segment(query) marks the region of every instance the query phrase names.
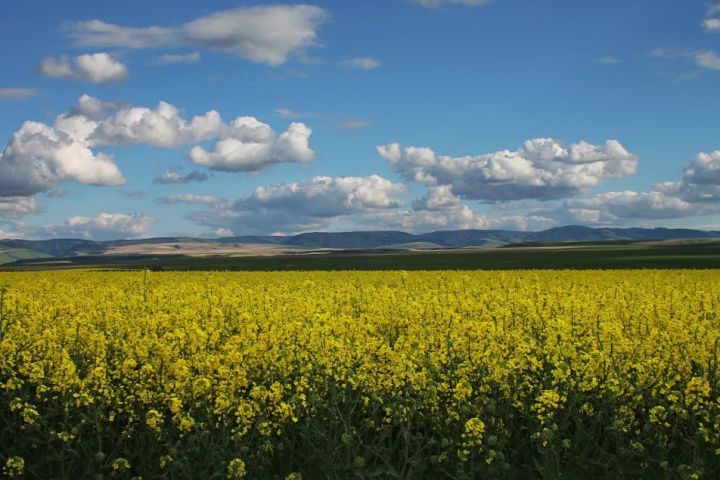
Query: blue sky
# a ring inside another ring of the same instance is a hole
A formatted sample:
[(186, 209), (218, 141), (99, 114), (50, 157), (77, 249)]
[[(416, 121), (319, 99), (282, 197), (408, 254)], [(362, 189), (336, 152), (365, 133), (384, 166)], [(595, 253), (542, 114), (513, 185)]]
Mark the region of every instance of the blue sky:
[(0, 237), (77, 237), (101, 239), (170, 235), (215, 236), (360, 229), (395, 229), (415, 232), (467, 228), (542, 229), (558, 225), (715, 227), (720, 225), (720, 94), (720, 2), (685, 0), (588, 1), (474, 0), (386, 0), (264, 4), (239, 1), (71, 2), (11, 2), (0, 20), (1, 60), (0, 92)]

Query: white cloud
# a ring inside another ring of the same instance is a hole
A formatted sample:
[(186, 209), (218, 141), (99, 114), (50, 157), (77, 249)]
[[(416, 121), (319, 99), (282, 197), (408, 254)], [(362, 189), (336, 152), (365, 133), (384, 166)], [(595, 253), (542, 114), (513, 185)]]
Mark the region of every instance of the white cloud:
[(217, 111), (211, 110), (200, 116), (194, 116), (190, 122), (184, 119), (176, 107), (161, 100), (154, 109), (143, 107), (124, 108), (117, 111), (111, 116), (104, 119), (99, 122), (88, 138), (92, 145), (98, 146), (138, 144), (146, 144), (159, 147), (170, 148), (193, 142), (203, 141), (218, 136), (224, 127), (221, 117)]
[(617, 192), (607, 192), (584, 198), (568, 199), (557, 208), (543, 209), (537, 210), (542, 214), (552, 216), (564, 223), (577, 222), (602, 225), (619, 225), (632, 223), (641, 220), (654, 220), (682, 218), (720, 213), (720, 151), (709, 153), (700, 153), (685, 169), (681, 181), (658, 183), (648, 192), (625, 191)]
[(174, 64), (191, 63), (195, 63), (199, 61), (201, 56), (199, 52), (193, 52), (185, 54), (164, 54), (157, 58), (153, 63), (157, 65), (167, 65)]
[(683, 49), (654, 48), (649, 54), (650, 57), (662, 59), (674, 59), (687, 58), (692, 57), (698, 54), (698, 52), (693, 50)]
[(691, 61), (696, 65), (703, 68), (713, 70), (720, 70), (720, 55), (713, 51), (709, 50), (704, 51), (681, 49), (670, 49), (656, 48), (650, 52), (650, 56), (656, 58), (668, 60), (682, 59)]
[(66, 25), (66, 30), (70, 37), (75, 40), (77, 46), (87, 47), (147, 48), (170, 44), (175, 41), (176, 33), (170, 28), (154, 26), (138, 28), (130, 27), (125, 27), (104, 22), (100, 20), (87, 20)]
[(194, 170), (186, 174), (170, 171), (166, 171), (161, 175), (152, 180), (154, 184), (183, 184), (196, 181), (199, 182), (205, 181), (209, 178), (207, 174), (198, 170)]
[(415, 210), (437, 210), (443, 208), (454, 207), (460, 204), (460, 200), (452, 191), (452, 186), (448, 185), (429, 187), (427, 194), (412, 203)]
[(344, 120), (339, 123), (339, 126), (344, 129), (356, 129), (365, 128), (373, 124), (373, 122), (369, 120), (357, 119), (347, 119), (349, 120)]
[(704, 20), (703, 25), (704, 29), (709, 32), (716, 32), (720, 31), (720, 19), (716, 18), (709, 18)]
[(709, 69), (714, 70), (720, 70), (720, 55), (712, 51), (705, 51), (696, 55), (695, 58), (699, 66)]
[(679, 218), (693, 215), (699, 213), (696, 205), (677, 197), (671, 196), (659, 191), (643, 192), (623, 191), (621, 192), (609, 192), (600, 194), (587, 198), (568, 200), (555, 215), (562, 218), (568, 215), (570, 222), (574, 219), (586, 223), (609, 225), (617, 225), (629, 223), (639, 220), (654, 220)]
[(705, 185), (709, 184), (720, 185), (720, 150), (710, 153), (700, 153), (686, 168), (684, 172), (684, 181), (688, 183)]
[(176, 27), (153, 26), (141, 28), (125, 27), (96, 20), (79, 22), (67, 26), (68, 33), (79, 46), (94, 47), (147, 48), (162, 46), (190, 45), (237, 55), (254, 62), (278, 65), (285, 63), (290, 56), (301, 56), (307, 48), (317, 45), (317, 30), (329, 17), (328, 13), (320, 7), (308, 5), (274, 5), (270, 6), (243, 7), (222, 11), (205, 16)]
[(350, 68), (353, 68), (366, 70), (370, 70), (378, 68), (381, 64), (377, 59), (370, 57), (354, 57), (340, 62), (340, 65)]
[(0, 88), (0, 100), (22, 100), (30, 98), (38, 95), (38, 91), (32, 88), (10, 87), (5, 88)]
[(579, 142), (566, 148), (553, 139), (542, 138), (526, 141), (518, 151), (504, 150), (483, 155), (455, 157), (437, 155), (429, 148), (408, 147), (402, 150), (399, 144), (380, 145), (377, 150), (403, 178), (430, 186), (452, 185), (454, 194), (464, 199), (483, 200), (492, 202), (528, 199), (548, 200), (569, 197), (609, 180), (622, 178), (635, 173), (637, 166), (637, 157), (626, 150), (620, 142), (612, 139), (601, 145)]
[(491, 218), (467, 205), (461, 203), (461, 199), (452, 192), (452, 187), (448, 185), (429, 187), (426, 194), (412, 203), (413, 210), (394, 212), (384, 212), (377, 216), (387, 228), (398, 228), (412, 232), (424, 232), (442, 229), (487, 229), (508, 228), (520, 230), (524, 230), (548, 228), (555, 225), (554, 220), (540, 216), (507, 216)]
[(101, 213), (93, 217), (77, 216), (71, 217), (59, 224), (49, 226), (38, 229), (31, 229), (31, 233), (35, 236), (58, 238), (79, 238), (91, 240), (112, 240), (128, 238), (137, 238), (149, 236), (149, 228), (154, 221), (152, 217), (139, 214), (109, 213)]
[(277, 163), (306, 163), (313, 158), (315, 153), (309, 146), (308, 141), (311, 134), (311, 129), (303, 124), (295, 122), (290, 124), (287, 130), (276, 138), (271, 128), (251, 117), (240, 117), (233, 122), (231, 128), (226, 129), (221, 138), (210, 151), (200, 146), (193, 147), (189, 154), (190, 160), (195, 164), (205, 166), (214, 170), (240, 172), (258, 172)]
[(69, 108), (67, 114), (66, 112), (65, 117), (85, 117), (91, 120), (100, 120), (110, 112), (116, 111), (124, 108), (128, 105), (122, 102), (112, 102), (102, 101), (97, 98), (84, 94), (79, 97), (77, 106)]
[(706, 31), (711, 32), (716, 32), (720, 31), (720, 19), (715, 17), (720, 11), (720, 0), (711, 0), (703, 22), (703, 26)]
[(422, 6), (428, 8), (436, 8), (448, 5), (461, 5), (471, 7), (484, 5), (488, 4), (492, 0), (408, 0), (411, 2)]
[(617, 57), (613, 56), (604, 56), (606, 57), (597, 58), (594, 62), (594, 63), (599, 64), (606, 64), (611, 65), (624, 63), (622, 62), (624, 61)]
[(189, 193), (180, 194), (164, 196), (157, 199), (158, 203), (167, 204), (187, 203), (192, 204), (216, 204), (222, 201), (222, 199), (218, 197), (206, 195), (200, 195)]
[(117, 185), (125, 183), (125, 178), (109, 156), (103, 153), (94, 153), (84, 141), (63, 130), (40, 123), (27, 121), (17, 130), (8, 144), (0, 153), (0, 196), (25, 196), (49, 190), (59, 182), (70, 181), (99, 186)]
[(379, 212), (368, 214), (362, 219), (369, 228), (376, 229), (379, 224), (383, 228), (418, 233), (441, 230), (488, 229), (540, 230), (558, 225), (554, 219), (539, 215), (490, 217), (476, 210), (469, 206), (452, 201), (451, 203), (431, 206), (422, 204), (423, 200), (413, 202), (413, 210), (398, 210)]
[(406, 192), (405, 185), (397, 184), (377, 175), (372, 175), (367, 177), (316, 177), (300, 182), (282, 184), (256, 188), (252, 194), (229, 203), (221, 208), (195, 213), (190, 217), (196, 222), (214, 228), (228, 228), (237, 233), (260, 232), (274, 232), (280, 227), (293, 232), (324, 228), (332, 222), (350, 218), (359, 215), (397, 208), (404, 204), (400, 197)]
[(251, 117), (239, 117), (229, 124), (224, 123), (218, 112), (212, 110), (189, 121), (184, 119), (176, 107), (161, 101), (156, 108), (128, 107), (118, 103), (104, 102), (89, 96), (82, 96), (77, 106), (56, 118), (53, 127), (37, 122), (25, 122), (0, 153), (0, 196), (30, 195), (50, 190), (59, 183), (69, 181), (98, 186), (118, 185), (125, 182), (124, 177), (109, 155), (95, 150), (103, 147), (138, 144), (169, 148), (212, 139), (220, 139), (210, 153), (199, 146), (191, 150), (191, 158), (198, 163), (220, 170), (256, 172), (271, 165), (283, 162), (305, 163), (315, 155), (308, 143), (311, 129), (300, 123), (295, 123), (277, 137), (271, 127)]
[(323, 117), (324, 115), (312, 112), (301, 112), (290, 109), (284, 108), (279, 108), (274, 110), (274, 112), (279, 118), (288, 119), (301, 119), (312, 118)]
[(36, 200), (30, 197), (21, 196), (5, 197), (0, 196), (0, 217), (7, 218), (17, 218), (25, 215), (38, 213), (40, 210), (40, 206)]
[(685, 168), (682, 181), (669, 183), (667, 185), (666, 190), (670, 193), (680, 196), (689, 201), (702, 204), (706, 204), (705, 208), (708, 208), (709, 204), (717, 204), (720, 200), (720, 151), (716, 151), (711, 153), (701, 153)]
[(99, 84), (123, 81), (128, 75), (128, 69), (125, 65), (107, 53), (101, 52), (102, 53), (86, 54), (73, 57), (61, 56), (57, 58), (49, 56), (44, 58), (40, 65), (40, 72), (47, 77), (88, 81), (92, 83)]

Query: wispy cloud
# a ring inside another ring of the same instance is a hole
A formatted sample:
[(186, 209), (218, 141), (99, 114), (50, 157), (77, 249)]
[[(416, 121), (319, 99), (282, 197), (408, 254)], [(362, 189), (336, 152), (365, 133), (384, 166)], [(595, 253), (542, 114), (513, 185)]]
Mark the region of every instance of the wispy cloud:
[(683, 59), (692, 61), (697, 66), (705, 69), (714, 70), (720, 70), (720, 56), (715, 51), (709, 50), (670, 49), (656, 48), (650, 52), (650, 56), (656, 58), (668, 60), (674, 60)]
[(0, 88), (0, 100), (22, 100), (37, 96), (39, 92), (33, 88), (11, 87), (5, 88)]
[(153, 179), (153, 184), (184, 184), (192, 182), (202, 182), (208, 180), (208, 175), (205, 173), (198, 170), (194, 170), (186, 174), (170, 171), (166, 171), (161, 175)]
[(373, 124), (373, 122), (369, 120), (357, 119), (352, 120), (345, 120), (339, 123), (339, 127), (346, 129), (354, 129), (365, 128)]
[(318, 113), (310, 112), (304, 112), (296, 111), (291, 109), (283, 108), (274, 109), (274, 113), (280, 118), (287, 119), (301, 119), (316, 118), (323, 117), (323, 115)]
[(185, 54), (164, 54), (155, 59), (152, 63), (154, 65), (163, 65), (195, 63), (199, 61), (201, 57), (200, 53), (196, 51), (197, 52), (193, 52)]
[(349, 68), (361, 69), (366, 70), (372, 70), (380, 67), (381, 64), (380, 61), (372, 57), (356, 57), (348, 59), (339, 62), (339, 65)]
[(285, 63), (289, 57), (298, 57), (303, 55), (307, 49), (318, 44), (317, 33), (318, 27), (329, 18), (329, 13), (320, 7), (309, 5), (272, 5), (268, 6), (243, 7), (216, 12), (177, 26), (162, 26), (130, 27), (108, 23), (98, 19), (82, 21), (66, 25), (66, 31), (78, 46), (87, 47), (144, 49), (165, 46), (176, 46), (187, 45), (236, 55), (251, 61), (275, 66)]
[(408, 0), (412, 3), (417, 4), (423, 7), (430, 8), (437, 8), (445, 6), (455, 5), (459, 5), (471, 7), (480, 6), (488, 4), (492, 0)]
[(328, 122), (333, 126), (345, 129), (358, 129), (367, 127), (373, 124), (372, 120), (362, 119), (345, 118), (340, 116), (314, 112), (304, 112), (286, 108), (279, 108), (274, 110), (275, 114), (280, 118), (291, 120), (314, 119)]
[(180, 203), (197, 204), (207, 204), (205, 205), (221, 203), (224, 200), (220, 198), (208, 195), (200, 195), (189, 193), (180, 194), (164, 196), (157, 199), (157, 202), (161, 204), (176, 204)]
[(720, 70), (720, 55), (712, 51), (707, 51), (697, 54), (695, 57), (697, 62), (699, 66), (709, 69), (714, 70)]
[(601, 57), (594, 60), (594, 63), (599, 64), (606, 64), (610, 65), (619, 64), (623, 63), (623, 60), (615, 56), (604, 56), (606, 57)]

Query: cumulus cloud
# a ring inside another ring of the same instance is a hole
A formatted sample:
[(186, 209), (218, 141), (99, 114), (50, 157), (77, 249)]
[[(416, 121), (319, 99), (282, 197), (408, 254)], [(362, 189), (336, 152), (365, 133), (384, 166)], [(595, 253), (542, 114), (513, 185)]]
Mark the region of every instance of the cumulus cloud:
[[(126, 180), (109, 155), (96, 150), (105, 147), (138, 144), (167, 148), (174, 148), (185, 144), (217, 139), (217, 143), (210, 152), (199, 146), (191, 150), (191, 160), (218, 170), (255, 172), (279, 162), (308, 162), (315, 154), (308, 144), (310, 129), (301, 123), (294, 123), (277, 137), (270, 126), (250, 117), (239, 117), (227, 125), (214, 109), (187, 121), (174, 106), (162, 101), (153, 109), (144, 107), (128, 107), (118, 103), (101, 101), (90, 96), (81, 96), (77, 106), (56, 118), (52, 126), (37, 122), (26, 122), (17, 130), (8, 144), (0, 153), (0, 196), (25, 196), (50, 190), (58, 183), (69, 181), (92, 185), (105, 186), (123, 184)], [(196, 173), (187, 180), (200, 178)]]
[(706, 51), (704, 52), (698, 53), (695, 57), (698, 65), (705, 68), (713, 70), (720, 70), (720, 55), (712, 51)]
[(212, 149), (208, 150), (201, 146), (195, 146), (189, 153), (190, 160), (195, 164), (205, 166), (214, 170), (234, 172), (258, 172), (263, 169), (278, 163), (306, 163), (314, 157), (315, 153), (309, 146), (309, 140), (312, 130), (304, 124), (296, 122), (290, 124), (287, 130), (276, 138), (269, 126), (251, 117), (240, 117), (234, 121), (230, 128), (226, 128), (221, 138)]
[(180, 203), (197, 204), (216, 204), (222, 201), (222, 199), (218, 197), (206, 195), (200, 195), (189, 193), (180, 194), (164, 196), (157, 199), (158, 203), (165, 204), (176, 204)]
[(270, 6), (242, 7), (218, 12), (199, 18), (178, 26), (151, 26), (139, 28), (116, 25), (97, 20), (82, 21), (67, 26), (68, 33), (79, 46), (90, 47), (147, 48), (163, 46), (174, 46), (189, 45), (237, 55), (254, 62), (278, 65), (285, 63), (290, 56), (300, 56), (310, 47), (317, 45), (317, 30), (329, 17), (328, 13), (320, 7), (308, 5), (272, 5)]
[(161, 175), (152, 180), (154, 184), (184, 184), (192, 182), (202, 182), (208, 180), (208, 175), (205, 173), (198, 170), (194, 170), (186, 174), (170, 171), (166, 171)]
[(716, 151), (711, 153), (701, 153), (685, 168), (682, 181), (673, 183), (668, 183), (666, 189), (672, 193), (679, 195), (688, 200), (697, 203), (703, 203), (714, 204), (720, 201), (720, 151)]
[(0, 88), (0, 100), (22, 100), (26, 99), (31, 98), (38, 95), (38, 91), (32, 88), (16, 87), (8, 87), (4, 88)]
[(376, 147), (379, 152), (403, 178), (430, 186), (452, 186), (453, 193), (464, 199), (481, 200), (492, 202), (527, 199), (548, 200), (570, 197), (609, 180), (622, 178), (635, 173), (637, 166), (637, 157), (626, 150), (620, 142), (611, 139), (599, 146), (582, 141), (566, 148), (553, 139), (540, 138), (526, 141), (520, 149), (515, 151), (506, 150), (475, 156), (454, 157), (435, 154), (431, 148), (408, 147), (403, 149), (397, 143)]
[(442, 229), (502, 229), (531, 230), (547, 228), (556, 224), (552, 219), (537, 215), (523, 216), (524, 215), (511, 216), (491, 217), (461, 202), (460, 198), (453, 193), (451, 185), (430, 186), (425, 195), (412, 202), (412, 210), (389, 212), (383, 212), (375, 217), (387, 228), (397, 228), (411, 232), (424, 232)]
[(195, 63), (199, 61), (201, 56), (199, 52), (193, 52), (185, 54), (164, 54), (158, 57), (152, 64), (159, 65), (166, 65), (188, 63)]
[(40, 64), (40, 72), (47, 77), (52, 78), (68, 79), (88, 81), (97, 84), (123, 81), (128, 75), (127, 66), (107, 53), (102, 52), (69, 57), (64, 55), (56, 58), (51, 56), (45, 57)]
[(460, 204), (460, 200), (452, 191), (452, 186), (448, 185), (443, 185), (441, 186), (429, 187), (428, 192), (422, 197), (413, 202), (413, 208), (416, 210), (436, 210), (444, 208), (454, 207)]
[(568, 199), (557, 208), (541, 210), (543, 214), (552, 216), (565, 223), (576, 222), (603, 225), (614, 225), (631, 224), (638, 221), (682, 218), (720, 213), (720, 151), (709, 153), (700, 153), (684, 170), (683, 178), (679, 181), (671, 181), (657, 184), (648, 192), (625, 191), (601, 193), (587, 198)]
[(720, 185), (720, 151), (716, 151), (711, 153), (700, 153), (686, 168), (684, 172), (684, 182), (692, 184), (709, 184)]
[(686, 217), (698, 213), (697, 206), (680, 198), (669, 195), (660, 191), (641, 192), (629, 191), (609, 192), (596, 195), (589, 198), (574, 199), (567, 201), (555, 215), (565, 219), (567, 214), (570, 220), (575, 220), (585, 223), (608, 225), (619, 225), (640, 220), (656, 220)]
[[(161, 100), (155, 108), (140, 107), (124, 108), (117, 111), (112, 115), (99, 121), (87, 139), (94, 146), (125, 145), (132, 144), (145, 144), (158, 147), (173, 148), (187, 143), (203, 141), (218, 136), (224, 127), (220, 114), (213, 109), (200, 116), (194, 116), (191, 121), (185, 120), (176, 107)], [(75, 118), (70, 118), (67, 123), (75, 122)]]
[(100, 120), (110, 112), (116, 111), (124, 108), (128, 106), (123, 102), (111, 101), (104, 101), (86, 94), (82, 94), (78, 99), (77, 105), (69, 108), (64, 117), (84, 117), (91, 120)]
[(154, 221), (152, 217), (139, 214), (111, 213), (101, 213), (93, 217), (75, 216), (69, 218), (62, 223), (35, 229), (30, 229), (30, 233), (35, 236), (58, 238), (78, 238), (92, 240), (110, 240), (145, 237), (149, 236), (149, 228)]
[(25, 215), (38, 213), (40, 210), (40, 206), (36, 200), (30, 197), (17, 196), (13, 197), (4, 197), (0, 196), (0, 217), (14, 219)]
[(464, 230), (469, 229), (488, 230), (501, 229), (531, 231), (543, 230), (559, 225), (553, 218), (537, 215), (527, 215), (490, 217), (466, 205), (460, 205), (442, 210), (414, 210), (391, 212), (369, 216), (366, 220), (371, 221), (368, 225), (383, 225), (383, 228), (406, 231), (412, 233), (422, 233), (440, 230)]
[(288, 183), (256, 188), (252, 194), (228, 203), (219, 208), (192, 214), (191, 218), (200, 224), (214, 228), (228, 228), (237, 234), (252, 232), (272, 232), (281, 227), (290, 232), (304, 231), (323, 228), (333, 222), (359, 215), (397, 208), (404, 204), (400, 197), (406, 192), (405, 185), (394, 183), (376, 174), (366, 177), (316, 177), (300, 182)]
[(40, 123), (27, 121), (17, 130), (8, 144), (0, 153), (0, 196), (27, 196), (52, 189), (57, 183), (69, 181), (99, 186), (119, 185), (125, 183), (125, 178), (109, 156), (103, 153), (96, 153), (92, 151), (85, 140), (63, 130)]
[(377, 59), (370, 57), (354, 57), (340, 62), (340, 65), (350, 68), (362, 69), (365, 70), (371, 70), (380, 67), (380, 63)]

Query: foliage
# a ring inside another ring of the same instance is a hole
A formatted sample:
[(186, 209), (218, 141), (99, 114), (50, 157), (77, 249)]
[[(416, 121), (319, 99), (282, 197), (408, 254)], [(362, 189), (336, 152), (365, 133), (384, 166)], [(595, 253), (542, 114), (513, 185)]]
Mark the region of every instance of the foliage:
[(718, 478), (720, 474), (720, 384), (717, 373), (720, 336), (720, 273), (713, 271), (372, 272), (178, 273), (65, 271), (0, 274), (0, 462), (4, 476), (32, 478), (291, 478)]

